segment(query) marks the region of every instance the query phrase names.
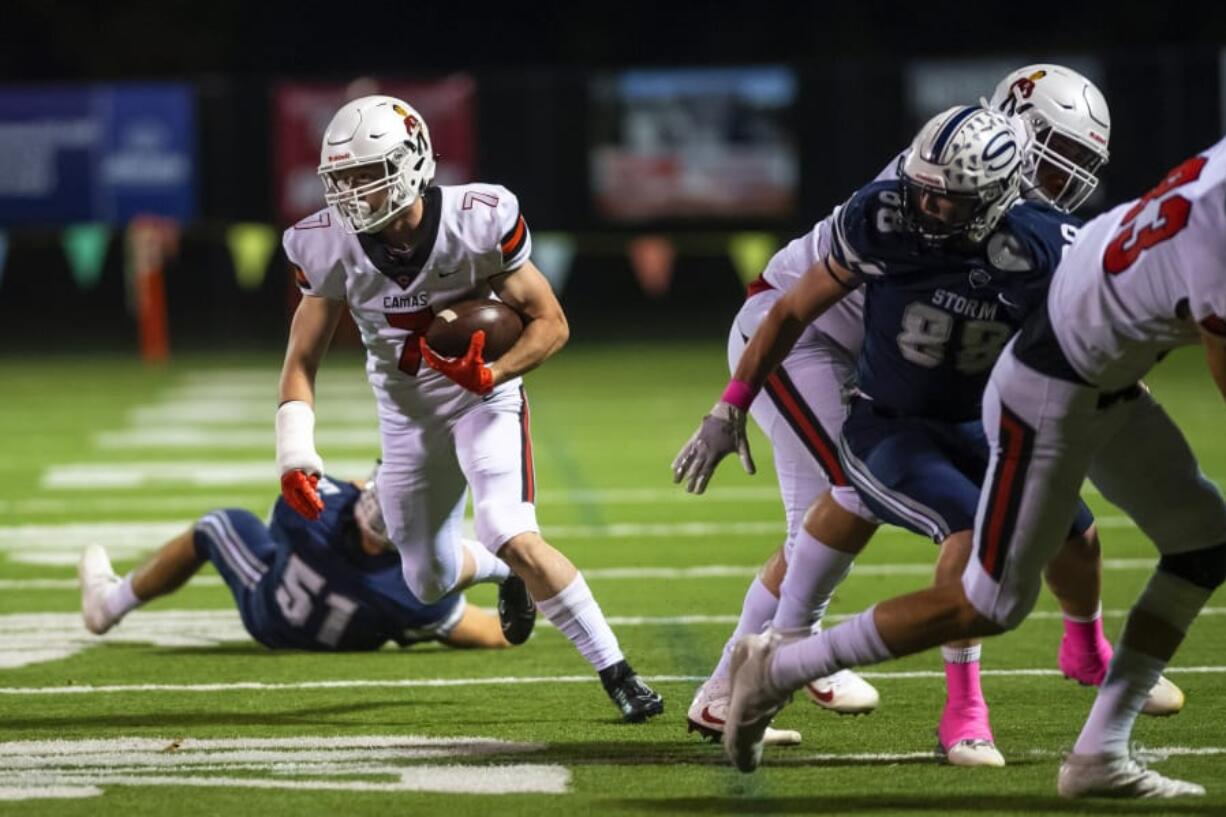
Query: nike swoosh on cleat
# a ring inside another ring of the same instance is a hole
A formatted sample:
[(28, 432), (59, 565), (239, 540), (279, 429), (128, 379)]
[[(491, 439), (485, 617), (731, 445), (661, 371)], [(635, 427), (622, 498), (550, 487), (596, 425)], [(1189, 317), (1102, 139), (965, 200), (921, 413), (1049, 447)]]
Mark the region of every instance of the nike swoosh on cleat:
[(829, 703), (833, 701), (835, 694), (833, 690), (823, 691), (813, 688), (813, 693), (817, 699), (825, 703)]
[(719, 725), (725, 725), (725, 720), (718, 718), (711, 714), (709, 705), (703, 707), (701, 714), (701, 718), (705, 721)]

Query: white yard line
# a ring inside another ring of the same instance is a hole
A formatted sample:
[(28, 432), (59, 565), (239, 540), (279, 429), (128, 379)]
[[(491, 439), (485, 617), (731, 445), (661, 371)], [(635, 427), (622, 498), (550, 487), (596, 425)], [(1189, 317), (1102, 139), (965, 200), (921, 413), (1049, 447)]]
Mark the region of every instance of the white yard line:
[[(339, 689), (387, 689), (595, 683), (600, 680), (593, 674), (555, 676), (505, 676), (477, 678), (367, 679), (352, 679), (282, 683), (247, 681), (226, 683), (184, 684), (159, 683), (153, 684), (78, 685), (44, 687), (0, 687), (0, 695), (33, 696), (142, 693), (158, 692), (199, 693)], [(879, 680), (908, 680), (945, 678), (943, 671), (912, 671), (904, 672), (867, 671), (858, 673), (864, 677)], [(1062, 677), (1058, 669), (1014, 669), (1010, 670), (983, 670), (980, 675), (998, 677)], [(1171, 666), (1165, 672), (1172, 675), (1217, 674), (1226, 673), (1226, 666)], [(705, 681), (707, 676), (691, 675), (656, 675), (647, 677), (648, 681), (659, 683), (693, 683)]]
[[(477, 794), (566, 793), (571, 773), (560, 765), (525, 763), (517, 756), (543, 751), (548, 745), (483, 738), (440, 738), (409, 736), (338, 737), (318, 736), (284, 739), (254, 739), (130, 738), (0, 742), (0, 800), (100, 796), (103, 786), (172, 786), (382, 792), (418, 791)], [(456, 762), (487, 758), (517, 762), (474, 766)], [(215, 771), (243, 773), (239, 776), (208, 774)]]

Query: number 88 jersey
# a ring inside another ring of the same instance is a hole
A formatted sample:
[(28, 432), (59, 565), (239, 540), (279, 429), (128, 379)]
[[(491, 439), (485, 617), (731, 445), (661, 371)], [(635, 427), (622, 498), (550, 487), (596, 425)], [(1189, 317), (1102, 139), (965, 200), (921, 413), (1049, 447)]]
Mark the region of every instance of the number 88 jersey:
[(1041, 304), (1052, 274), (1065, 246), (1076, 234), (1080, 221), (1044, 205), (1026, 202), (1011, 207), (994, 234), (979, 245), (926, 243), (902, 226), (900, 181), (874, 182), (859, 191), (835, 212), (831, 257), (852, 272), (865, 287), (865, 339), (857, 367), (858, 390), (889, 414), (959, 422), (976, 419), (987, 378), (1001, 350), (1028, 314)]
[(1069, 364), (1088, 382), (1107, 391), (1124, 388), (1136, 382), (1170, 349), (1199, 342), (1199, 328), (1226, 339), (1226, 143), (1225, 139), (1203, 153), (1189, 159), (1167, 173), (1158, 185), (1139, 199), (1122, 204), (1089, 222), (1059, 267), (1047, 299), (1052, 329)]

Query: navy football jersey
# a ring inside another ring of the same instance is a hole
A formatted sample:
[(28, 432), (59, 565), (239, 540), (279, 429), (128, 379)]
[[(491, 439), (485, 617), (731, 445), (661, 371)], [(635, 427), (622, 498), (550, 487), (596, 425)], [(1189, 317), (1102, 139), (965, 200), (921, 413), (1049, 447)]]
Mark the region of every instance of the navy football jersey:
[(1043, 302), (1049, 282), (1065, 246), (1074, 238), (1081, 221), (1043, 205), (1023, 201), (1009, 210), (992, 236), (978, 247), (927, 244), (901, 226), (901, 181), (872, 182), (835, 211), (832, 256), (865, 284), (865, 340), (858, 360), (858, 389), (885, 413), (959, 422), (978, 418), (982, 394), (992, 367), (1003, 348), (1027, 316)]
[(438, 628), (453, 623), (464, 602), (457, 593), (431, 605), (424, 604), (411, 594), (402, 576), (399, 555), (394, 551), (371, 556), (361, 549), (353, 514), (359, 491), (353, 484), (324, 477), (317, 486), (325, 507), (318, 521), (306, 520), (279, 498), (273, 508), (267, 532), (277, 544), (275, 561), (259, 583), (266, 620), (257, 624), (258, 638), (269, 646), (306, 649), (373, 650), (390, 640), (403, 645), (430, 638)]

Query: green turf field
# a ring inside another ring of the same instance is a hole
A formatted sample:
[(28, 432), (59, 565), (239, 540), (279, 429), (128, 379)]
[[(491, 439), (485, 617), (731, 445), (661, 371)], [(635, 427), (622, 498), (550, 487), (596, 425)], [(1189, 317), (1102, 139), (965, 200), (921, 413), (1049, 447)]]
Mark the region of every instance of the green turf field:
[[(1006, 770), (965, 770), (939, 766), (930, 756), (943, 693), (938, 655), (923, 655), (871, 668), (883, 705), (868, 718), (839, 718), (798, 699), (777, 724), (804, 732), (801, 747), (769, 751), (764, 768), (749, 777), (727, 767), (720, 750), (685, 734), (685, 710), (699, 679), (712, 668), (754, 568), (781, 540), (782, 518), (766, 444), (752, 437), (760, 475), (750, 478), (728, 461), (705, 497), (691, 497), (670, 484), (668, 464), (727, 377), (720, 343), (706, 345), (573, 347), (529, 378), (542, 524), (546, 535), (585, 570), (632, 663), (668, 697), (666, 715), (644, 726), (622, 725), (586, 665), (558, 633), (543, 625), (524, 647), (497, 653), (458, 652), (432, 647), (358, 655), (272, 654), (244, 640), (227, 591), (208, 568), (180, 594), (133, 613), (106, 638), (93, 638), (79, 625), (74, 563), (85, 541), (104, 542), (122, 572), (210, 507), (237, 505), (264, 514), (278, 488), (271, 445), (277, 358), (181, 359), (161, 371), (110, 358), (0, 359), (0, 701), (0, 812), (16, 814), (423, 814), (428, 808), (454, 815), (840, 813), (873, 814), (1226, 813), (1226, 608), (1210, 608), (1194, 628), (1170, 673), (1189, 698), (1184, 714), (1161, 721), (1142, 719), (1135, 738), (1158, 755), (1163, 773), (1204, 782), (1210, 797), (1166, 806), (1060, 801), (1053, 791), (1060, 753), (1071, 747), (1093, 695), (1054, 673), (1061, 624), (1047, 595), (1028, 624), (984, 647), (985, 686)], [(334, 473), (361, 478), (376, 454), (373, 411), (356, 351), (333, 351), (319, 386), (319, 449)], [(1155, 392), (1188, 433), (1209, 475), (1226, 479), (1225, 412), (1194, 350), (1173, 355), (1151, 379)], [(878, 537), (831, 607), (834, 614), (854, 613), (879, 598), (924, 585), (935, 549), (915, 536), (888, 530)], [(1087, 493), (1104, 529), (1106, 622), (1112, 636), (1148, 573), (1153, 553), (1120, 512)], [(490, 606), (494, 595), (482, 588), (469, 599)]]

